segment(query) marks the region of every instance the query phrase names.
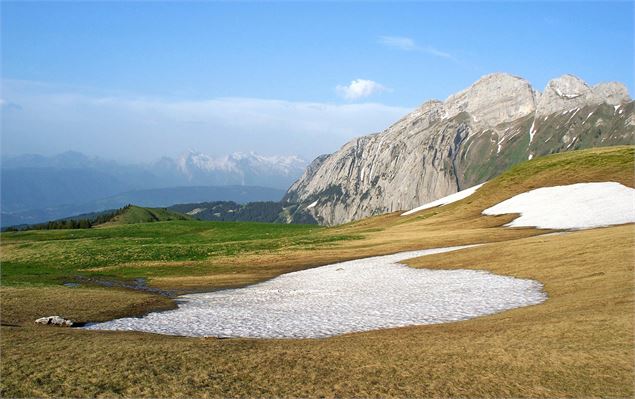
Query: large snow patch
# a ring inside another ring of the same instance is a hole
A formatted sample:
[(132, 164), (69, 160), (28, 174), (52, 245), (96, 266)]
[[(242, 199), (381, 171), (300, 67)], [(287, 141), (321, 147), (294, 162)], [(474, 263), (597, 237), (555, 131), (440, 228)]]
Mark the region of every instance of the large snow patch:
[(542, 302), (546, 299), (541, 284), (535, 281), (495, 275), (484, 271), (462, 270), (432, 270), (411, 268), (396, 262), (410, 258), (457, 250), (465, 247), (451, 247), (418, 251), (414, 251), (349, 261), (283, 275), (268, 281), (245, 288), (181, 296), (178, 302), (178, 309), (150, 314), (141, 318), (126, 318), (89, 325), (88, 329), (141, 331), (173, 335), (194, 336), (272, 338), (301, 338), (324, 337), (352, 332), (413, 325), (458, 321)]
[(472, 187), (458, 192), (442, 198), (429, 203), (425, 204), (401, 214), (401, 216), (407, 216), (414, 213), (427, 209), (449, 204), (461, 200), (470, 196), (476, 192), (484, 183), (477, 185)]
[(602, 182), (600, 183), (583, 183), (561, 186), (539, 188), (513, 197), (483, 211), (484, 215), (499, 215), (513, 213), (519, 213), (522, 215), (506, 225), (510, 227), (533, 227), (551, 229), (584, 229), (635, 222), (635, 190), (615, 182)]

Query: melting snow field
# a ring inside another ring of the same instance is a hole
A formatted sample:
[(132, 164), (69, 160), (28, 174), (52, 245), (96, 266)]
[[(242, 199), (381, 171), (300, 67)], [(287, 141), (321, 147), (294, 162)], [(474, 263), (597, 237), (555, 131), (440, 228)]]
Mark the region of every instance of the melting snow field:
[(541, 303), (547, 298), (539, 282), (496, 275), (484, 271), (415, 269), (397, 263), (410, 258), (458, 250), (467, 247), (449, 247), (428, 250), (405, 252), (356, 260), (285, 274), (268, 281), (244, 288), (207, 293), (186, 295), (179, 298), (177, 310), (149, 314), (141, 318), (126, 318), (88, 325), (86, 329), (103, 330), (133, 330), (173, 335), (192, 336), (270, 338), (307, 338), (326, 337), (345, 333), (403, 326), (452, 322), (495, 313), (514, 308)]
[(450, 195), (420, 206), (401, 214), (401, 216), (407, 216), (414, 213), (427, 209), (435, 207), (449, 204), (461, 200), (470, 196), (476, 192), (484, 183), (477, 185)]
[(600, 183), (582, 183), (570, 185), (539, 188), (513, 197), (483, 211), (484, 215), (499, 215), (513, 213), (519, 213), (522, 215), (505, 226), (512, 227), (533, 227), (553, 229), (584, 229), (635, 222), (635, 190), (615, 182), (602, 182)]

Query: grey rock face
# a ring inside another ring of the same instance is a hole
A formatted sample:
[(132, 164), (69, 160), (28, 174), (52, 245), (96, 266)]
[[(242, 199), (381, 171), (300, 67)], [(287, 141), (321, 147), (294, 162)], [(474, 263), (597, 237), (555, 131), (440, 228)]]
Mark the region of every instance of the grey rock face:
[(69, 327), (73, 325), (73, 321), (65, 319), (59, 316), (49, 316), (47, 317), (43, 317), (36, 320), (35, 319), (35, 323), (39, 324), (48, 325), (60, 326), (65, 327)]
[(599, 98), (599, 100), (605, 102), (610, 105), (614, 106), (622, 104), (626, 102), (630, 101), (627, 88), (624, 84), (617, 82), (609, 82), (607, 83), (602, 83), (594, 86), (593, 90)]
[(604, 103), (611, 105), (617, 105), (626, 102), (630, 100), (625, 86), (619, 83), (605, 83), (597, 85), (592, 88), (579, 78), (572, 75), (565, 75), (548, 82), (537, 108), (537, 115), (542, 116), (565, 111), (590, 105), (598, 105)]
[(462, 92), (452, 95), (445, 101), (444, 106), (446, 113), (444, 118), (452, 118), (462, 112), (467, 112), (472, 118), (474, 123), (484, 126), (494, 126), (500, 123), (510, 122), (534, 112), (536, 108), (535, 94), (529, 82), (524, 79), (507, 74), (495, 73), (484, 77)]
[(517, 162), (555, 152), (589, 147), (632, 143), (635, 129), (633, 123), (633, 105), (624, 86), (617, 83), (600, 84), (592, 88), (576, 77), (568, 75), (550, 81), (542, 94), (533, 89), (526, 80), (511, 75), (498, 73), (485, 76), (467, 89), (448, 98), (445, 102), (430, 100), (380, 133), (353, 139), (332, 155), (318, 157), (288, 191), (284, 201), (300, 204), (299, 208), (309, 213), (322, 224), (333, 225), (387, 212), (412, 208), (488, 180)]

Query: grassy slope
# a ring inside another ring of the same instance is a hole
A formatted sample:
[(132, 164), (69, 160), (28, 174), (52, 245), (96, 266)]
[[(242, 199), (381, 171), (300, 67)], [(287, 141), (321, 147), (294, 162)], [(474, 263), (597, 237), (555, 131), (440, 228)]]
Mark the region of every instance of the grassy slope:
[[(170, 306), (169, 301), (146, 294), (90, 288), (74, 289), (59, 287), (2, 287), (2, 396), (82, 396), (105, 395), (150, 396), (390, 396), (633, 396), (633, 226), (626, 226), (573, 233), (565, 236), (532, 237), (536, 230), (499, 228), (512, 216), (482, 217), (479, 211), (517, 193), (544, 185), (613, 180), (633, 187), (633, 147), (560, 154), (519, 165), (462, 202), (404, 217), (390, 214), (331, 229), (298, 226), (294, 236), (283, 226), (269, 239), (271, 225), (256, 225), (249, 234), (232, 224), (226, 231), (213, 230), (222, 224), (175, 222), (111, 227), (85, 233), (51, 232), (61, 236), (2, 235), (3, 285), (6, 281), (5, 264), (13, 264), (12, 283), (43, 282), (26, 271), (31, 263), (54, 265), (66, 259), (64, 273), (86, 267), (87, 255), (73, 263), (63, 256), (67, 250), (112, 253), (113, 258), (89, 269), (118, 276), (155, 274), (150, 283), (158, 286), (187, 289), (212, 288), (260, 280), (285, 271), (336, 260), (409, 249), (473, 242), (511, 241), (410, 262), (413, 266), (472, 267), (504, 274), (535, 278), (544, 283), (550, 298), (546, 303), (464, 322), (363, 333), (322, 340), (276, 341), (193, 339), (135, 333), (93, 332), (32, 326), (31, 320), (46, 313), (56, 313), (82, 321), (98, 320)], [(199, 250), (210, 245), (219, 250), (208, 255)], [(180, 248), (163, 260), (153, 253), (170, 254), (174, 248)], [(202, 226), (200, 231), (190, 231), (192, 225)], [(60, 350), (66, 356), (50, 356)], [(363, 239), (341, 240), (361, 235)]]
[[(136, 333), (79, 331), (59, 328), (39, 328), (28, 325), (18, 328), (3, 327), (3, 396), (97, 396), (269, 396), (385, 396), (430, 397), (434, 396), (531, 397), (633, 397), (633, 309), (632, 262), (633, 228), (628, 226), (542, 238), (530, 238), (465, 252), (455, 263), (451, 257), (440, 257), (426, 266), (491, 268), (500, 272), (541, 277), (551, 298), (544, 304), (462, 322), (361, 333), (320, 340), (229, 340), (182, 338)], [(23, 297), (7, 304), (24, 308)], [(616, 247), (620, 249), (607, 255), (606, 246)], [(562, 255), (563, 248), (569, 252), (565, 259)], [(607, 267), (597, 270), (607, 260)]]
[[(235, 257), (242, 254), (256, 254), (262, 251), (273, 252), (283, 248), (288, 249), (330, 245), (334, 242), (353, 238), (344, 234), (319, 234), (323, 229), (316, 226), (188, 221), (174, 221), (140, 224), (123, 224), (93, 229), (69, 230), (30, 231), (2, 235), (2, 281), (4, 285), (42, 284), (47, 285), (73, 280), (75, 275), (119, 279), (145, 277), (154, 278), (185, 275), (194, 278), (201, 275), (217, 275), (224, 272), (234, 275), (248, 268), (228, 267), (222, 259)], [(260, 272), (259, 270), (248, 270), (248, 274)]]
[(136, 206), (132, 205), (121, 214), (114, 217), (108, 224), (130, 224), (155, 222), (181, 220), (193, 220), (193, 218), (187, 215), (181, 213), (168, 210), (164, 208), (149, 208)]

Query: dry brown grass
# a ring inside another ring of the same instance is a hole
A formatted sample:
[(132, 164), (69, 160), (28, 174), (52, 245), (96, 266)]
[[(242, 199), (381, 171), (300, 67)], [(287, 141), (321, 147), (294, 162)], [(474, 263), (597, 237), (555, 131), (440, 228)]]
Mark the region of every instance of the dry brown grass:
[[(634, 227), (630, 225), (554, 236), (527, 238), (410, 261), (416, 267), (475, 268), (542, 281), (549, 296), (546, 303), (462, 322), (360, 333), (320, 340), (227, 340), (183, 338), (138, 333), (98, 332), (34, 326), (29, 323), (2, 329), (3, 396), (158, 396), (165, 397), (200, 396), (351, 396), (550, 397), (633, 397), (633, 261)], [(29, 309), (28, 301), (37, 299), (24, 294), (20, 301)], [(103, 304), (93, 311), (98, 312), (108, 307)]]
[(177, 307), (171, 299), (157, 295), (121, 289), (91, 288), (70, 288), (61, 286), (59, 287), (20, 288), (14, 287), (1, 287), (0, 292), (2, 307), (0, 314), (1, 325), (31, 325), (35, 319), (43, 316), (60, 315), (80, 323), (90, 321), (106, 321), (116, 317), (139, 316), (146, 314), (148, 309), (165, 310)]
[[(34, 317), (55, 313), (80, 320), (99, 320), (171, 306), (165, 299), (144, 294), (113, 290), (40, 287), (22, 288), (0, 288), (3, 326), (1, 331), (2, 368), (1, 393), (3, 397), (45, 396), (210, 397), (262, 396), (307, 397), (628, 397), (634, 396), (634, 288), (633, 275), (635, 226), (631, 225), (577, 232), (564, 235), (532, 237), (543, 232), (532, 229), (509, 229), (500, 227), (514, 216), (486, 217), (479, 215), (484, 208), (529, 189), (546, 185), (613, 180), (634, 187), (633, 148), (585, 151), (575, 162), (549, 166), (550, 158), (538, 159), (530, 173), (521, 167), (484, 187), (466, 201), (406, 217), (393, 213), (334, 228), (324, 234), (362, 234), (364, 239), (312, 250), (288, 249), (201, 261), (232, 266), (232, 273), (211, 273), (207, 275), (158, 277), (150, 281), (156, 286), (186, 290), (214, 289), (260, 281), (285, 272), (341, 260), (413, 249), (490, 242), (486, 246), (409, 261), (413, 267), (473, 268), (542, 281), (550, 298), (545, 303), (463, 322), (359, 333), (319, 340), (291, 340), (195, 339), (136, 333), (85, 331), (32, 325)], [(631, 158), (630, 163), (602, 162), (613, 155)]]

